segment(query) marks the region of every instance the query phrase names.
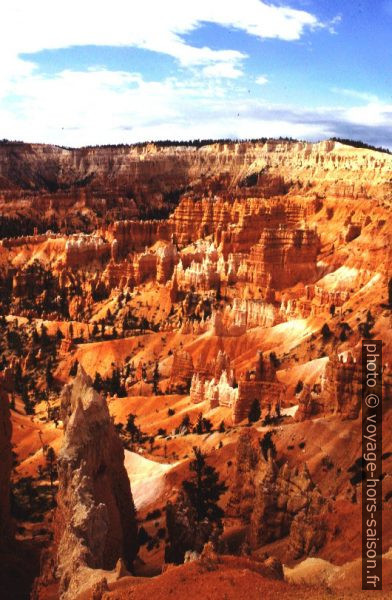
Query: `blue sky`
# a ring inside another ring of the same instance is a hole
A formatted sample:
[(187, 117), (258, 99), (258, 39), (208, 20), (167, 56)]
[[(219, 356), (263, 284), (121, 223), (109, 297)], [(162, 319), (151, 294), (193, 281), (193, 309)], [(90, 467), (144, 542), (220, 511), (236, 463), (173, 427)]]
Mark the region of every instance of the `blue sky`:
[(294, 0), (267, 2), (256, 0), (166, 0), (113, 0), (109, 2), (101, 0), (3, 0), (0, 7), (0, 19), (2, 24), (0, 74), (0, 138), (76, 146), (105, 143), (129, 143), (148, 140), (224, 137), (243, 138), (269, 136), (289, 136), (317, 141), (333, 136), (349, 137), (392, 148), (392, 0), (317, 0)]

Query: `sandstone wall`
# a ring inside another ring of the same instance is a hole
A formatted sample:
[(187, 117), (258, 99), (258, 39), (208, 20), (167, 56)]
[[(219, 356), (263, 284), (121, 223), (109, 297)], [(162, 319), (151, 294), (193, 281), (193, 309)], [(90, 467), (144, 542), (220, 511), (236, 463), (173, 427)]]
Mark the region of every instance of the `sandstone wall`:
[(10, 143), (0, 145), (0, 181), (2, 190), (64, 190), (75, 188), (79, 193), (80, 188), (105, 196), (134, 196), (138, 202), (147, 194), (159, 198), (166, 193), (171, 193), (190, 186), (194, 189), (210, 187), (211, 191), (230, 189), (234, 185), (243, 190), (245, 196), (256, 187), (267, 196), (285, 194), (288, 188), (311, 190), (316, 186), (319, 191), (335, 197), (382, 197), (391, 187), (392, 158), (388, 155), (370, 150), (358, 149), (330, 141), (317, 144), (272, 140), (265, 143), (215, 143), (198, 148), (186, 146), (158, 147), (153, 144), (129, 147), (106, 147), (67, 149), (49, 145)]
[(320, 247), (320, 241), (316, 232), (308, 229), (297, 229), (291, 230), (284, 228), (267, 229), (262, 232), (259, 242), (251, 248), (248, 263), (248, 281), (257, 287), (266, 290), (270, 287), (277, 290), (292, 286), (299, 282), (307, 282), (316, 276), (317, 257)]

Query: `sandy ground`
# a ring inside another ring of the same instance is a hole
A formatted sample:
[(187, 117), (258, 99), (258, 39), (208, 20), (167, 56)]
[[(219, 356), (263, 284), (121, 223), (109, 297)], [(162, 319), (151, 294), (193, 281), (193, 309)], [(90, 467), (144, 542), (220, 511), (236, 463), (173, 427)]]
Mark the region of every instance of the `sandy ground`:
[(125, 450), (125, 462), (124, 463), (131, 483), (132, 493), (136, 509), (140, 510), (157, 501), (163, 494), (165, 486), (167, 482), (166, 474), (171, 470), (177, 466), (177, 462), (170, 464), (159, 463), (141, 456), (136, 453)]

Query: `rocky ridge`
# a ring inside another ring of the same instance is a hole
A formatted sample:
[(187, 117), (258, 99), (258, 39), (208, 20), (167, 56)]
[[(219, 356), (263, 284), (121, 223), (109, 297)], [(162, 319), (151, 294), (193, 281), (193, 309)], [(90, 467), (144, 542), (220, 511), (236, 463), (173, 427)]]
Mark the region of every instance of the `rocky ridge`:
[(102, 571), (113, 569), (120, 558), (130, 570), (138, 549), (136, 516), (128, 476), (124, 467), (124, 451), (110, 418), (106, 402), (91, 386), (92, 382), (80, 366), (75, 380), (64, 388), (61, 399), (61, 417), (64, 424), (64, 439), (58, 459), (59, 485), (56, 514), (54, 519), (55, 529), (54, 547), (47, 552), (44, 570), (36, 586), (36, 598), (45, 597), (45, 587), (52, 582), (53, 576), (59, 583), (59, 597), (65, 600), (74, 599), (84, 586), (91, 586), (95, 578), (102, 578)]

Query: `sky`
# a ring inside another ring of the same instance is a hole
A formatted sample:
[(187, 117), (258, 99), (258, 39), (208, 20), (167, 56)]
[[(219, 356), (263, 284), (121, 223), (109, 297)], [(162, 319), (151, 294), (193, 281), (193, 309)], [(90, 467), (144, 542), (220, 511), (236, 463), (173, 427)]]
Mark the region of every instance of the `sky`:
[(392, 148), (392, 0), (290, 0), (270, 2), (255, 0), (0, 0), (0, 139), (74, 146), (125, 143), (170, 139), (177, 140), (216, 138), (240, 139), (284, 136), (315, 141), (335, 136), (362, 140), (371, 144)]

